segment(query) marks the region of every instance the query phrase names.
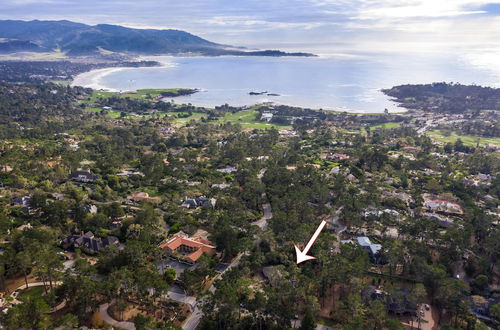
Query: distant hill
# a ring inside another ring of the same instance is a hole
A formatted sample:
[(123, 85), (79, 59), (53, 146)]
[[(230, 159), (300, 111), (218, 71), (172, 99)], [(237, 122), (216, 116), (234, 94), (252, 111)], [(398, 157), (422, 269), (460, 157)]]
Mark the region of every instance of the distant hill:
[[(38, 21), (0, 20), (0, 38), (7, 38), (11, 44), (4, 45), (5, 53), (11, 48), (11, 52), (44, 50), (49, 51), (60, 50), (70, 56), (87, 56), (117, 53), (121, 54), (140, 55), (180, 54), (189, 52), (207, 55), (248, 55), (271, 56), (312, 56), (312, 54), (302, 53), (287, 53), (279, 51), (267, 51), (247, 52), (242, 50), (232, 49), (224, 45), (214, 43), (184, 31), (176, 30), (137, 29), (114, 25), (102, 24), (93, 26), (69, 21)], [(23, 42), (26, 47), (21, 47)], [(0, 43), (0, 52), (2, 48)]]

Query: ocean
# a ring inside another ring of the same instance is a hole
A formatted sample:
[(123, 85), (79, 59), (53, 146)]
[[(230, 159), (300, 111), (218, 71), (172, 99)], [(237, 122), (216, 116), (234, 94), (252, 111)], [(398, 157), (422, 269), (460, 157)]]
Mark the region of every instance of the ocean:
[[(378, 113), (388, 109), (391, 113), (404, 111), (381, 92), (381, 88), (389, 88), (395, 85), (438, 82), (458, 82), (464, 84), (478, 84), (492, 86), (500, 86), (500, 72), (497, 67), (491, 68), (476, 59), (444, 54), (424, 53), (419, 54), (367, 53), (333, 54), (316, 57), (240, 57), (234, 56), (206, 57), (202, 56), (180, 57), (163, 56), (147, 57), (147, 59), (161, 62), (164, 66), (149, 68), (119, 68), (103, 69), (81, 74), (74, 80), (73, 85), (77, 85), (115, 91), (128, 91), (145, 88), (196, 88), (201, 91), (189, 96), (178, 97), (173, 100), (177, 103), (190, 103), (194, 105), (212, 107), (224, 104), (235, 106), (247, 106), (265, 102), (270, 102), (317, 109), (370, 113)], [(250, 92), (264, 93), (260, 95), (249, 95)]]

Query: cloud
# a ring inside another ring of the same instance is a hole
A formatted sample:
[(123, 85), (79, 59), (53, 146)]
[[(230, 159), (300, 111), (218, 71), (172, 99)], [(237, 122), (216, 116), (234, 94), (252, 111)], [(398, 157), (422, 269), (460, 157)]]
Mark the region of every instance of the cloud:
[(143, 28), (174, 28), (184, 30), (218, 42), (251, 47), (260, 47), (285, 44), (296, 45), (302, 44), (308, 47), (313, 43), (336, 50), (340, 48), (363, 49), (367, 50), (385, 47), (392, 49), (435, 49), (437, 45), (456, 47), (460, 45), (465, 47), (480, 44), (498, 44), (499, 18), (500, 13), (494, 13), (489, 5), (500, 4), (500, 0), (290, 0), (246, 0), (242, 1), (228, 0), (141, 0), (81, 0), (77, 1), (59, 0), (1, 0), (0, 5), (0, 19), (67, 19), (90, 24), (107, 23)]
[(422, 18), (451, 17), (458, 16), (484, 14), (485, 10), (479, 10), (482, 6), (500, 1), (466, 0), (405, 0), (401, 1), (397, 0), (369, 1), (361, 1), (360, 10), (354, 19), (368, 20), (373, 19), (391, 19)]

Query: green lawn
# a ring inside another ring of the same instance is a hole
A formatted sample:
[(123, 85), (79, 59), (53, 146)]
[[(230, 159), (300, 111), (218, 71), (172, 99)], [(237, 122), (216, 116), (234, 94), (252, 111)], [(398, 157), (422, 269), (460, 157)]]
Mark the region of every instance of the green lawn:
[(102, 98), (108, 98), (114, 95), (118, 95), (118, 93), (103, 91), (98, 91), (94, 90), (92, 93), (91, 97), (89, 99), (81, 101), (81, 103), (93, 103), (97, 101), (97, 99)]
[(459, 135), (453, 132), (448, 136), (445, 135), (443, 131), (439, 130), (433, 130), (426, 133), (430, 137), (438, 141), (446, 143), (450, 142), (453, 143), (457, 141), (460, 138), (465, 145), (470, 146), (476, 146), (478, 142), (480, 146), (491, 144), (493, 145), (500, 146), (500, 138), (488, 138), (476, 136), (468, 135)]
[(86, 111), (95, 112), (99, 112), (103, 110), (102, 108), (96, 107), (86, 107), (85, 109)]
[[(256, 119), (258, 112), (253, 110), (244, 110), (234, 113), (227, 112), (224, 117), (219, 118), (215, 121), (209, 122), (218, 124), (231, 123), (235, 124), (238, 123), (243, 126), (242, 127), (250, 129), (268, 129), (274, 127), (280, 129), (291, 129), (292, 127), (288, 125), (280, 125), (272, 124), (265, 122), (261, 122)], [(199, 113), (193, 112), (191, 116), (184, 118), (178, 118), (174, 120), (174, 123), (181, 124), (185, 124), (192, 120), (198, 120), (203, 117), (207, 117), (205, 113)], [(168, 112), (167, 115), (179, 115), (186, 114), (185, 112)]]
[[(280, 129), (290, 129), (293, 127), (289, 125), (280, 125), (267, 123), (257, 120), (258, 113), (256, 106), (246, 110), (244, 110), (234, 113), (227, 112), (224, 117), (219, 118), (215, 121), (211, 122), (220, 124), (227, 123), (238, 123), (242, 125), (242, 127), (250, 129), (268, 129), (274, 127)], [(113, 92), (99, 91), (94, 91), (89, 99), (81, 101), (79, 102), (90, 105), (95, 102), (100, 98), (108, 98), (115, 95), (122, 97), (128, 97), (138, 99), (140, 98), (155, 97), (159, 96), (163, 92), (175, 92), (181, 90), (181, 88), (175, 89), (140, 89), (133, 93), (129, 93), (121, 94)], [(191, 116), (183, 118), (178, 118), (174, 119), (174, 123), (184, 125), (193, 120), (199, 120), (203, 117), (207, 117), (206, 113), (196, 112), (192, 112)], [(161, 113), (159, 117), (184, 115), (187, 112), (169, 112), (167, 113)], [(108, 115), (112, 118), (119, 118), (121, 114), (119, 111), (113, 110), (108, 110)], [(86, 107), (86, 111), (97, 112), (103, 111), (98, 107)], [(142, 116), (128, 116), (125, 118), (146, 118), (150, 115), (144, 115)]]
[(35, 287), (31, 287), (27, 289), (20, 292), (18, 296), (18, 298), (19, 300), (24, 301), (29, 297), (40, 297), (44, 294), (44, 290), (43, 286), (37, 286)]
[(157, 97), (166, 92), (175, 93), (185, 89), (186, 88), (172, 88), (168, 89), (140, 89), (134, 92), (126, 93), (121, 93), (102, 91), (94, 91), (89, 99), (80, 102), (87, 103), (91, 103), (96, 102), (100, 98), (108, 98), (113, 96), (117, 96), (122, 98), (141, 99), (153, 98)]
[(221, 123), (226, 123), (228, 122), (241, 124), (243, 127), (251, 129), (268, 129), (273, 127), (281, 129), (289, 129), (293, 128), (289, 125), (280, 125), (263, 122), (257, 120), (258, 112), (253, 110), (245, 110), (234, 113), (226, 113), (224, 117), (218, 119), (216, 122)]
[[(174, 119), (173, 123), (185, 125), (186, 124), (190, 121), (193, 120), (198, 120), (202, 118), (202, 117), (206, 117), (206, 114), (204, 113), (192, 113), (192, 115), (188, 117)], [(186, 114), (185, 112), (168, 112), (167, 115), (181, 115)]]
[(386, 123), (377, 125), (370, 126), (371, 129), (379, 129), (381, 128), (390, 129), (398, 127), (403, 123), (401, 122), (390, 122)]

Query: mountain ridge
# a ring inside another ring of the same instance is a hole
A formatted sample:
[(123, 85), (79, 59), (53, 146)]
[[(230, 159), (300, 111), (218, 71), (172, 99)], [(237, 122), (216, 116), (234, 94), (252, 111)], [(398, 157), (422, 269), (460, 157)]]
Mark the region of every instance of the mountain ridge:
[(0, 38), (5, 38), (17, 43), (28, 42), (36, 45), (40, 48), (52, 51), (60, 50), (68, 56), (85, 56), (102, 55), (103, 52), (132, 55), (162, 55), (169, 54), (176, 55), (190, 53), (195, 53), (203, 55), (238, 55), (261, 56), (314, 56), (307, 53), (287, 53), (275, 50), (255, 51), (247, 51), (232, 49), (228, 46), (212, 42), (185, 31), (172, 29), (140, 29), (108, 24), (88, 25), (67, 20), (53, 21), (47, 21), (35, 20), (31, 21), (13, 20), (0, 20)]

